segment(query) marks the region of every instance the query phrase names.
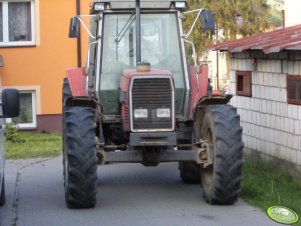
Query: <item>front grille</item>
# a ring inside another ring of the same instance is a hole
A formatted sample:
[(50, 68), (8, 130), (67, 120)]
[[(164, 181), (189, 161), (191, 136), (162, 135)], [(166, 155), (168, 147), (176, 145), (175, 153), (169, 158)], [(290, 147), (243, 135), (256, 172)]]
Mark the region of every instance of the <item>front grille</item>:
[[(136, 119), (132, 115), (132, 127), (134, 131), (159, 130), (165, 131), (172, 130), (173, 126), (173, 119), (174, 115), (173, 104), (173, 85), (172, 81), (170, 77), (154, 77), (150, 78), (144, 77), (139, 78), (134, 78), (132, 86), (131, 94), (131, 98), (132, 114), (133, 115), (135, 109), (148, 109), (148, 117)], [(157, 108), (170, 108), (171, 117), (167, 118), (157, 118)]]

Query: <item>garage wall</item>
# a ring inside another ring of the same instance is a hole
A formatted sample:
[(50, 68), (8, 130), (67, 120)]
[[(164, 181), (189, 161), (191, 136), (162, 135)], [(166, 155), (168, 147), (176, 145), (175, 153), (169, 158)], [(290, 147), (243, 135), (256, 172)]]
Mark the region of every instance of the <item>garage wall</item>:
[[(301, 76), (301, 60), (300, 53), (284, 53), (267, 55), (251, 52), (231, 54), (230, 89), (231, 93), (234, 94), (231, 104), (237, 107), (241, 118), (241, 124), (243, 128), (243, 140), (247, 149), (254, 150), (271, 157), (276, 157), (301, 166), (301, 105), (287, 104), (286, 78), (287, 74)], [(245, 71), (252, 71), (252, 97), (245, 97), (236, 95), (236, 70)]]

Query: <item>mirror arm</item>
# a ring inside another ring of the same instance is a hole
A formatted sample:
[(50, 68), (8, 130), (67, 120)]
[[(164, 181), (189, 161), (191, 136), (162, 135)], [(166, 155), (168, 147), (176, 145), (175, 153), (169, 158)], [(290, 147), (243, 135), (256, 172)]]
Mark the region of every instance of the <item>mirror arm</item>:
[(95, 17), (95, 15), (79, 15), (81, 16), (76, 16), (77, 19), (78, 17), (78, 19), (84, 28), (91, 38), (96, 39), (96, 37), (92, 35), (92, 34), (81, 18), (82, 17)]
[(188, 33), (183, 35), (183, 37), (187, 39), (191, 33), (194, 28), (195, 25), (203, 9), (195, 9), (197, 10), (193, 10), (185, 12), (183, 13), (186, 14), (193, 13), (198, 12), (198, 13)]

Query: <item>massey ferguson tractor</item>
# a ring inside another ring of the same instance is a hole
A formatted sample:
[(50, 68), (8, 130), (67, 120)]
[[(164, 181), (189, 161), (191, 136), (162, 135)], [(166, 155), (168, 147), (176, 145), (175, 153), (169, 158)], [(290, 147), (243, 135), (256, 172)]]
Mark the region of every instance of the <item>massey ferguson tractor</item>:
[[(79, 37), (79, 25), (86, 30), (90, 37), (87, 60), (85, 68), (69, 69), (63, 84), (63, 156), (65, 197), (68, 208), (89, 208), (95, 206), (97, 189), (97, 165), (116, 163), (141, 163), (145, 166), (156, 166), (160, 163), (169, 162), (178, 162), (181, 180), (186, 183), (201, 183), (204, 199), (211, 204), (232, 204), (238, 199), (242, 177), (243, 153), (242, 130), (239, 117), (235, 108), (227, 104), (232, 95), (212, 95), (212, 89), (208, 81), (208, 68), (199, 66), (194, 56), (194, 63), (189, 65), (185, 48), (189, 47), (195, 56), (194, 44), (189, 38), (197, 21), (201, 21), (202, 29), (214, 29), (214, 25), (212, 13), (204, 9), (187, 11), (187, 0), (138, 0), (134, 1), (124, 0), (94, 0), (91, 4), (91, 9), (89, 17), (90, 25), (85, 24), (82, 16), (72, 17), (70, 24), (69, 37)], [(184, 31), (182, 24), (188, 14), (195, 14), (195, 19), (189, 31)]]

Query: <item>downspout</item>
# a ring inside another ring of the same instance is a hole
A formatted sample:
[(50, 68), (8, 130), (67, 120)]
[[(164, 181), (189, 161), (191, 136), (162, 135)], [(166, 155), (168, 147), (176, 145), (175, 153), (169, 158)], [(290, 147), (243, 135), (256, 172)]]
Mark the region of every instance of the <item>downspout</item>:
[(285, 21), (285, 10), (281, 10), (282, 16), (282, 20), (283, 28), (287, 27), (286, 26)]
[[(219, 50), (217, 50), (216, 53), (216, 88), (218, 91), (220, 87), (219, 86)], [(218, 28), (218, 23), (216, 26), (217, 42), (216, 41), (217, 45), (219, 43)]]
[(219, 82), (219, 50), (217, 50), (216, 53), (216, 89), (219, 90), (220, 89)]
[[(80, 25), (79, 27), (79, 37), (77, 39), (77, 65), (79, 69), (82, 65), (81, 62), (81, 36)], [(76, 0), (76, 14), (78, 17), (81, 13), (80, 6), (80, 0)]]

